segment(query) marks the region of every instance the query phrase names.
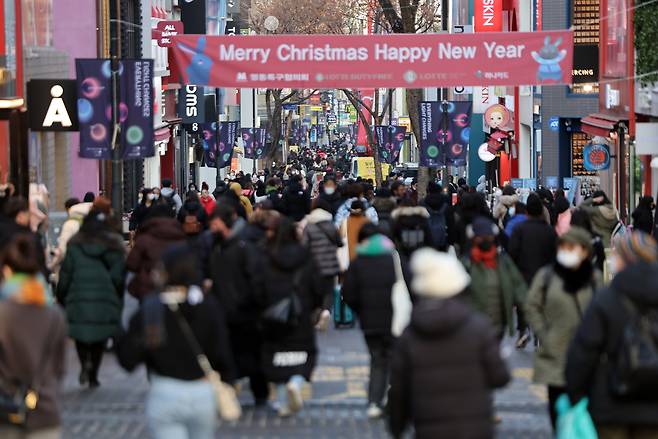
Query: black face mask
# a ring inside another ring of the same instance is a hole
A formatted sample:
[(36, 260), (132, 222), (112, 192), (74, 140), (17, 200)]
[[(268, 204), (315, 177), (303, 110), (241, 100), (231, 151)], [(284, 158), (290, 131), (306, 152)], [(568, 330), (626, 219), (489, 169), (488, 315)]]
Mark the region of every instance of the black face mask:
[(487, 251), (491, 250), (493, 247), (493, 242), (491, 241), (482, 241), (478, 246), (481, 250), (486, 252)]

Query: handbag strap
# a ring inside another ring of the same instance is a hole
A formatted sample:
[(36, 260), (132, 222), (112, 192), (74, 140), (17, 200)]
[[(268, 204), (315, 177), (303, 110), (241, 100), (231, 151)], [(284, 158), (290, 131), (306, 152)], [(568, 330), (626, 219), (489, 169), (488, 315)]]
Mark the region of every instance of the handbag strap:
[(394, 266), (396, 282), (405, 282), (405, 285), (406, 284), (403, 273), (401, 263), (401, 259), (398, 252), (394, 250), (392, 254), (393, 258)]
[(202, 348), (194, 334), (188, 322), (180, 312), (179, 305), (168, 303), (167, 305), (176, 318), (178, 324), (193, 352), (197, 360), (198, 364), (206, 376), (210, 376), (215, 371), (219, 377), (219, 373), (213, 369), (207, 357), (203, 352)]

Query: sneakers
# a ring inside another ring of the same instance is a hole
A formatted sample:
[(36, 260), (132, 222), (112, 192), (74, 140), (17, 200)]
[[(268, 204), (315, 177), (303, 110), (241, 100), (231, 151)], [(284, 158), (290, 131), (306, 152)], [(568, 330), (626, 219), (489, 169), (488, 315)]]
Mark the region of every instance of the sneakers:
[(316, 322), (315, 328), (320, 331), (326, 331), (328, 327), (330, 319), (331, 319), (331, 315), (330, 311), (325, 309), (326, 310), (322, 310), (317, 323)]
[(292, 413), (295, 413), (302, 409), (303, 403), (301, 384), (298, 382), (288, 382), (286, 386), (287, 393), (288, 399), (288, 405), (287, 409)]
[(379, 418), (383, 415), (383, 411), (377, 404), (373, 403), (372, 403), (368, 406), (367, 413), (368, 418), (373, 419)]

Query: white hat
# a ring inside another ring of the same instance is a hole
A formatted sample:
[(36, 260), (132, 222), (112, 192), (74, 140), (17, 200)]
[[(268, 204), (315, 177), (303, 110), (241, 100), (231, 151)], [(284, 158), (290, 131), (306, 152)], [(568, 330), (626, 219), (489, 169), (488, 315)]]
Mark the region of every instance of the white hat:
[(450, 298), (462, 292), (470, 283), (470, 277), (459, 260), (455, 256), (428, 248), (423, 248), (416, 251), (411, 258), (411, 269), (413, 273), (412, 289), (417, 295), (439, 298)]

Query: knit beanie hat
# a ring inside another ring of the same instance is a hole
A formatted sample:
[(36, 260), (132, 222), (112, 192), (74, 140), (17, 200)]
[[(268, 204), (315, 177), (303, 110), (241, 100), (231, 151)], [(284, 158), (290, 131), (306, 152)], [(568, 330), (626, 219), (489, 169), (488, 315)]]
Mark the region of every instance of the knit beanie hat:
[(618, 238), (615, 242), (615, 250), (618, 256), (622, 258), (624, 262), (628, 265), (640, 262), (645, 262), (654, 263), (658, 261), (658, 247), (654, 238), (646, 233), (639, 231), (634, 231)]
[(413, 274), (412, 289), (415, 294), (426, 297), (441, 298), (445, 299), (456, 296), (463, 291), (470, 283), (470, 277), (461, 263), (455, 256), (447, 253), (439, 252), (430, 248), (421, 248), (413, 253), (410, 264)]
[(590, 233), (585, 229), (577, 226), (572, 226), (568, 231), (559, 238), (559, 243), (570, 243), (579, 245), (586, 249), (591, 255), (593, 250), (592, 241), (592, 237)]
[(467, 234), (469, 238), (478, 237), (496, 236), (499, 234), (499, 230), (497, 226), (490, 219), (486, 217), (480, 216), (475, 219), (472, 223), (470, 227), (467, 227)]

